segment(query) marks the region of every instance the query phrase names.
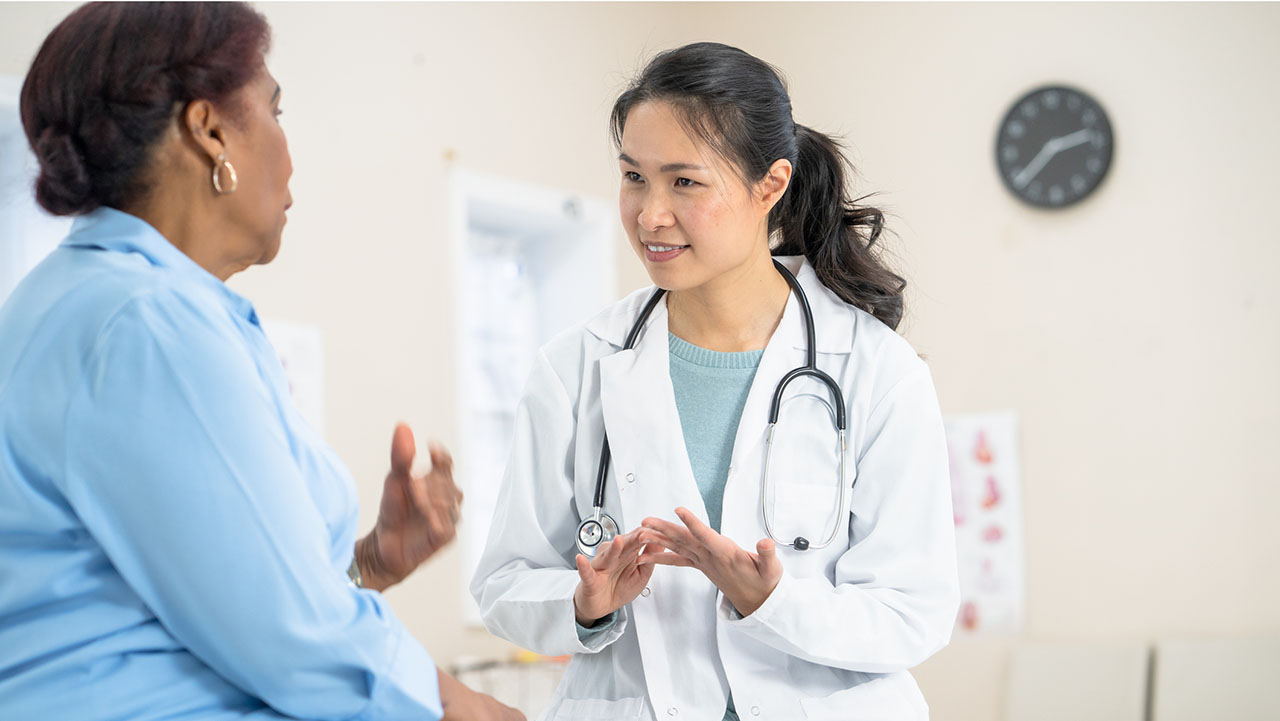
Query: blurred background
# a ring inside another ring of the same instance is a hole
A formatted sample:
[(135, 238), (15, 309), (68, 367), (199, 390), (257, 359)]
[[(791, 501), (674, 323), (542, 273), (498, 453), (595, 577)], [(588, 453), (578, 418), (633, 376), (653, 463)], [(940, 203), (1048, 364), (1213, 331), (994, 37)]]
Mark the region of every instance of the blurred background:
[[(1280, 189), (1280, 4), (661, 3), (258, 3), (275, 31), (269, 66), (283, 88), (281, 107), (294, 161), (293, 207), (279, 258), (230, 281), (267, 318), (293, 327), (316, 422), (358, 479), (365, 529), (374, 522), (393, 424), (400, 419), (453, 448), (472, 505), (496, 485), (503, 455), (503, 404), (518, 393), (526, 349), (557, 328), (531, 326), (531, 302), (561, 309), (542, 324), (567, 327), (648, 280), (616, 222), (617, 170), (606, 122), (614, 96), (653, 53), (692, 41), (714, 40), (738, 46), (778, 66), (788, 76), (796, 121), (843, 137), (865, 193), (888, 213), (887, 249), (909, 284), (903, 333), (931, 365), (944, 414), (957, 419), (996, 411), (1015, 420), (1013, 615), (993, 628), (958, 629), (954, 643), (914, 671), (938, 721), (1057, 718), (1069, 707), (1073, 718), (1222, 718), (1280, 718), (1275, 639), (1280, 632), (1280, 465), (1276, 459), (1280, 420), (1280, 236), (1274, 216)], [(1111, 168), (1096, 193), (1069, 208), (1043, 211), (1020, 202), (1000, 181), (994, 156), (1000, 121), (1023, 94), (1047, 83), (1079, 87), (1103, 107), (1115, 136)], [(474, 625), (462, 588), (469, 578), (467, 549), (487, 521), (469, 508), (469, 534), (388, 595), (401, 618), (441, 664), (466, 669), (517, 651)], [(0, 108), (12, 121), (17, 88), (43, 38), (76, 5), (3, 3), (0, 17)], [(14, 250), (0, 259), (14, 276), (30, 261)], [(581, 289), (550, 272), (572, 266)], [(471, 360), (503, 358), (486, 371)]]

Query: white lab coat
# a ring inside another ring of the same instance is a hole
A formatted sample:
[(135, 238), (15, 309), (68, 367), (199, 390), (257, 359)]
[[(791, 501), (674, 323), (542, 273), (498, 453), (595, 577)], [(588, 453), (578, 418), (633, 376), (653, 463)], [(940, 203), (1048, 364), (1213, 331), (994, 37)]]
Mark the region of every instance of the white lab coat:
[[(490, 631), (525, 648), (547, 655), (575, 654), (543, 719), (721, 721), (730, 691), (741, 719), (927, 720), (928, 708), (909, 671), (949, 642), (959, 598), (947, 457), (941, 416), (928, 368), (904, 339), (868, 314), (849, 306), (820, 284), (812, 268), (800, 258), (780, 258), (796, 274), (813, 307), (818, 365), (840, 384), (848, 411), (850, 512), (840, 514), (837, 541), (823, 550), (778, 548), (785, 574), (764, 605), (744, 619), (696, 569), (658, 566), (646, 590), (622, 611), (614, 628), (585, 645), (578, 639), (573, 608), (575, 536), (579, 520), (590, 515), (603, 427), (607, 428), (613, 458), (604, 507), (626, 532), (651, 515), (678, 522), (673, 510), (681, 505), (707, 518), (687, 455), (670, 378), (666, 303), (657, 305), (635, 349), (622, 352), (625, 336), (652, 288), (635, 292), (585, 324), (553, 339), (539, 354), (516, 417), (513, 445), (490, 535), (471, 588)], [(723, 503), (722, 533), (750, 551), (764, 535), (760, 498), (768, 410), (775, 385), (784, 373), (803, 364), (806, 343), (801, 311), (794, 293), (760, 361), (736, 435)], [(771, 468), (775, 532), (785, 539), (801, 533), (816, 543), (828, 534), (836, 507), (835, 432), (828, 412), (794, 412), (789, 401), (778, 429), (810, 451)]]

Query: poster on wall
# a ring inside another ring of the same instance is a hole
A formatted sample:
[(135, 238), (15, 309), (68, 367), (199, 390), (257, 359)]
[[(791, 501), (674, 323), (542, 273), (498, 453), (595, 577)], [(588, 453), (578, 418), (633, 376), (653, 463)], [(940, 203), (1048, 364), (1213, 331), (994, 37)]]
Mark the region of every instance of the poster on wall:
[(1022, 512), (1018, 450), (1017, 417), (1013, 412), (947, 416), (944, 421), (948, 445), (962, 602), (956, 625), (960, 632), (978, 634), (1018, 633), (1023, 623), (1025, 586)]

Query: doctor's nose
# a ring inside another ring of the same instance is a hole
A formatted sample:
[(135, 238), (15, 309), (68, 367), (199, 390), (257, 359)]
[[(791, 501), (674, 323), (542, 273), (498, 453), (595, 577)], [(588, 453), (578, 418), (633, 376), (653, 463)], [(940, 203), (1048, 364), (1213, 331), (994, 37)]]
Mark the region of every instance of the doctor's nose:
[(661, 198), (649, 197), (641, 207), (638, 216), (638, 224), (642, 230), (652, 232), (672, 226), (674, 222), (674, 216), (669, 207)]

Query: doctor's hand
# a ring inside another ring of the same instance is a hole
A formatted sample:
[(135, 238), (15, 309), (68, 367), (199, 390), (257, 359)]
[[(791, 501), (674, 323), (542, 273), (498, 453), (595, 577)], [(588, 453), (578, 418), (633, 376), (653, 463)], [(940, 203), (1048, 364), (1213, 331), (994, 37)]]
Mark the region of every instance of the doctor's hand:
[(574, 594), (575, 618), (581, 626), (588, 627), (601, 618), (631, 602), (647, 584), (652, 574), (654, 566), (640, 561), (643, 549), (638, 529), (601, 544), (595, 558), (589, 559), (583, 555), (576, 556), (576, 564), (580, 579)]
[(434, 445), (430, 448), (432, 468), (424, 474), (415, 476), (411, 471), (416, 452), (413, 433), (407, 424), (399, 423), (394, 430), (391, 453), (391, 469), (385, 479), (378, 520), (372, 532), (356, 544), (356, 557), (365, 587), (382, 590), (402, 580), (426, 560), (455, 537), (462, 495), (453, 483), (451, 455), (442, 447)]
[(639, 529), (641, 541), (649, 545), (640, 562), (697, 568), (725, 595), (741, 615), (748, 616), (760, 607), (777, 585), (783, 573), (782, 565), (776, 554), (775, 543), (770, 539), (763, 539), (756, 544), (756, 554), (744, 550), (730, 539), (716, 532), (686, 508), (678, 508), (674, 511), (684, 525), (653, 518), (644, 519)]

